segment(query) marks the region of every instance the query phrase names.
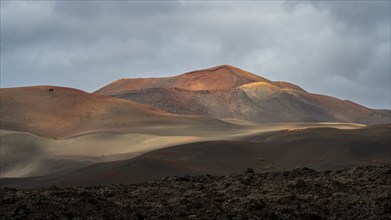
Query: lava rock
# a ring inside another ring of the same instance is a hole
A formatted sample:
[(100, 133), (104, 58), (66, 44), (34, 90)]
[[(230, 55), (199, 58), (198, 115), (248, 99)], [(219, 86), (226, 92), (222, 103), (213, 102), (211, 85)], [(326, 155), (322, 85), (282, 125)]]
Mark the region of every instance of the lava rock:
[(0, 188), (0, 219), (391, 219), (391, 165), (379, 167), (363, 167), (334, 171), (318, 172), (307, 168), (303, 168), (281, 172), (257, 173), (248, 168), (243, 174), (235, 174), (223, 177), (209, 176), (189, 176), (169, 177), (140, 184), (80, 187), (72, 186), (30, 189)]

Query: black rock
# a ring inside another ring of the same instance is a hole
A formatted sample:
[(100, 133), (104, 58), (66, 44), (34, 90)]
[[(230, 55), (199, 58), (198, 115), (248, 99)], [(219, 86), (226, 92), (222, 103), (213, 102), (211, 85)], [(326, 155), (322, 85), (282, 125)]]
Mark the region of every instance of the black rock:
[(256, 173), (251, 169), (247, 169), (244, 174), (237, 174), (224, 177), (206, 176), (189, 176), (171, 177), (139, 184), (80, 187), (76, 186), (29, 189), (0, 188), (0, 219), (356, 219), (391, 219), (391, 196), (390, 171), (391, 165), (380, 167), (362, 167), (355, 170), (347, 170), (319, 172), (304, 168), (291, 171), (268, 173)]

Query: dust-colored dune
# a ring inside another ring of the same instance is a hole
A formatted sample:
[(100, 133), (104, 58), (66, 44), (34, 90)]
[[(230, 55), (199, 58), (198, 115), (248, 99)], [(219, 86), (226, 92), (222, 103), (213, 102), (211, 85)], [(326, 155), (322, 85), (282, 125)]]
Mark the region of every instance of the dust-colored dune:
[[(391, 147), (391, 125), (368, 126), (359, 128), (354, 125), (340, 125), (325, 124), (321, 127), (308, 127), (312, 124), (296, 126), (292, 124), (290, 129), (265, 131), (260, 128), (252, 133), (233, 136), (225, 140), (207, 141), (184, 144), (160, 149), (142, 154), (132, 159), (95, 162), (90, 165), (46, 176), (17, 179), (3, 178), (3, 185), (9, 185), (22, 187), (35, 186), (42, 186), (54, 184), (77, 184), (84, 185), (140, 182), (173, 175), (200, 174), (209, 174), (220, 175), (240, 172), (249, 167), (259, 171), (267, 171), (288, 170), (298, 167), (308, 167), (320, 170), (345, 168), (366, 165), (381, 165), (390, 163)], [(340, 129), (332, 128), (340, 126), (347, 129)]]
[(199, 137), (185, 136), (162, 136), (142, 134), (100, 133), (89, 134), (71, 138), (56, 140), (51, 140), (28, 133), (0, 130), (0, 177), (29, 177), (53, 174), (82, 167), (90, 164), (127, 159), (132, 158), (146, 152), (157, 149), (175, 145), (182, 143), (189, 143), (205, 139)]
[[(261, 125), (245, 123), (245, 122), (231, 119), (230, 129), (227, 129), (222, 126), (218, 127), (214, 126), (210, 127), (198, 125), (178, 126), (165, 127), (166, 133), (159, 129), (154, 131), (150, 129), (148, 130), (139, 129), (138, 133), (98, 132), (81, 135), (57, 140), (40, 137), (31, 133), (0, 130), (0, 177), (31, 177), (43, 175), (48, 175), (73, 170), (91, 164), (129, 159), (150, 151), (167, 147), (188, 143), (217, 140), (240, 140), (251, 136), (255, 134), (265, 133), (285, 129), (301, 129), (307, 127), (337, 127), (343, 129), (354, 129), (363, 126), (356, 124), (332, 123), (328, 124), (312, 123), (270, 124)], [(142, 134), (143, 131), (149, 132), (155, 134)]]
[(237, 118), (257, 122), (313, 122), (332, 121), (362, 123), (367, 124), (391, 123), (391, 111), (370, 109), (349, 101), (345, 101), (332, 97), (309, 93), (298, 86), (287, 82), (274, 82), (229, 65), (224, 65), (216, 67), (192, 72), (173, 77), (161, 78), (123, 79), (112, 83), (98, 90), (95, 94), (103, 94), (140, 102), (171, 113), (186, 115), (204, 115), (219, 118)]
[(110, 181), (143, 181), (159, 177), (171, 175), (200, 174), (212, 174), (219, 175), (240, 172), (249, 167), (259, 171), (292, 169), (296, 167), (308, 167), (320, 170), (353, 167), (361, 165), (381, 165), (390, 163), (391, 148), (390, 125), (352, 130), (342, 130), (331, 128), (318, 128), (280, 131), (248, 137), (241, 141), (217, 141), (194, 143), (161, 149), (144, 154), (131, 160), (99, 165), (102, 167), (90, 167), (83, 169), (89, 173), (95, 173), (91, 177), (104, 181), (108, 181), (101, 177), (109, 175), (113, 177)]
[(216, 141), (193, 143), (158, 150), (147, 153), (130, 160), (120, 162), (101, 164), (97, 166), (84, 168), (85, 173), (90, 173), (89, 177), (97, 180), (106, 181), (104, 176), (112, 175), (111, 181), (144, 181), (159, 177), (171, 175), (200, 174), (207, 174), (222, 175), (240, 172), (249, 167), (259, 171), (292, 169), (296, 167), (308, 167), (320, 170), (346, 168), (364, 165), (381, 165), (390, 163), (391, 148), (390, 125), (350, 130), (343, 130), (331, 128), (316, 128), (279, 131), (247, 137), (241, 141)]

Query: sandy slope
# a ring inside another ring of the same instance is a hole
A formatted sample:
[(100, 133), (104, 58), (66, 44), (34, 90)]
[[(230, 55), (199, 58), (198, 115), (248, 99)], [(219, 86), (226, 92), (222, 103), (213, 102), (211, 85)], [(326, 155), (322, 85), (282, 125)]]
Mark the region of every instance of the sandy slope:
[[(291, 169), (297, 166), (308, 166), (319, 169), (347, 167), (377, 163), (381, 164), (386, 163), (386, 156), (390, 149), (390, 127), (384, 126), (369, 128), (354, 124), (332, 123), (293, 123), (289, 124), (249, 125), (247, 129), (233, 130), (228, 133), (217, 135), (205, 133), (192, 136), (165, 136), (138, 134), (97, 133), (59, 140), (48, 140), (26, 133), (2, 131), (1, 136), (1, 174), (3, 183), (6, 177), (35, 177), (41, 175), (45, 176), (28, 180), (20, 179), (15, 182), (24, 185), (71, 184), (106, 184), (126, 182), (138, 182), (171, 175), (198, 174), (226, 174), (240, 171), (250, 166), (258, 170), (274, 170)], [(17, 161), (25, 161), (21, 164), (12, 163), (11, 158)], [(191, 127), (187, 132), (191, 133)], [(10, 179), (5, 182), (9, 183)]]
[[(219, 131), (206, 128), (203, 130), (197, 126), (177, 127), (165, 128), (169, 129), (169, 133), (163, 132), (159, 129), (152, 134), (134, 133), (124, 133), (104, 132), (87, 134), (79, 136), (56, 140), (40, 137), (30, 133), (1, 130), (0, 135), (0, 160), (1, 164), (0, 177), (27, 177), (51, 174), (71, 170), (91, 164), (116, 161), (133, 158), (143, 153), (158, 149), (189, 143), (205, 141), (228, 140), (242, 140), (257, 135), (285, 129), (300, 129), (308, 127), (337, 127), (343, 129), (354, 129), (363, 126), (356, 124), (332, 123), (303, 123), (281, 124), (270, 124), (258, 125), (254, 124), (244, 125), (241, 121), (239, 125), (232, 124), (231, 126), (237, 126), (237, 129), (224, 129), (222, 126)], [(232, 119), (231, 122), (237, 122)]]
[(146, 152), (156, 149), (179, 144), (192, 142), (200, 139), (196, 137), (186, 136), (162, 136), (142, 134), (101, 133), (90, 134), (67, 139), (55, 140), (46, 139), (29, 133), (16, 132), (1, 130), (0, 133), (1, 142), (0, 147), (0, 177), (23, 177), (45, 175), (72, 169), (90, 164), (108, 161), (112, 161), (131, 158)]
[[(193, 143), (162, 149), (144, 154), (133, 159), (86, 168), (81, 172), (89, 178), (106, 181), (103, 177), (107, 175), (113, 176), (109, 182), (118, 180), (132, 182), (143, 181), (159, 177), (170, 175), (201, 174), (212, 174), (219, 175), (240, 172), (249, 167), (259, 171), (292, 169), (299, 166), (304, 167), (310, 167), (318, 170), (354, 167), (361, 165), (380, 165), (390, 163), (391, 149), (391, 139), (389, 135), (391, 127), (387, 125), (377, 127), (352, 130), (340, 130), (332, 128), (314, 128), (279, 131), (254, 135), (244, 138), (240, 141), (213, 141)], [(89, 181), (81, 181), (85, 184)]]
[(38, 185), (52, 184), (56, 183), (89, 185), (93, 182), (98, 182), (102, 184), (138, 182), (174, 175), (199, 174), (209, 174), (220, 175), (238, 172), (250, 167), (258, 171), (279, 170), (290, 170), (296, 167), (309, 167), (319, 170), (345, 168), (366, 165), (382, 165), (390, 163), (391, 149), (390, 125), (352, 130), (340, 130), (332, 128), (315, 128), (299, 130), (289, 130), (258, 134), (246, 138), (241, 141), (213, 141), (193, 143), (166, 148), (150, 152), (129, 160), (95, 164), (65, 175), (54, 178), (44, 178), (34, 183)]

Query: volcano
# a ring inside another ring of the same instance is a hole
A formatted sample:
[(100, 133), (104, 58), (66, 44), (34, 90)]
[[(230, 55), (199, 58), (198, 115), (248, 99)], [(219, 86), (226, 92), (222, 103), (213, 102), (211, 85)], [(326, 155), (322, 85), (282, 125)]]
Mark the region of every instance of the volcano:
[(54, 86), (37, 86), (0, 89), (0, 186), (31, 187), (72, 184), (83, 185), (125, 183), (136, 183), (174, 175), (196, 175), (201, 174), (228, 175), (250, 167), (260, 171), (279, 171), (304, 166), (319, 170), (347, 168), (359, 166), (389, 164), (390, 140), (390, 111), (370, 109), (349, 101), (344, 101), (333, 97), (309, 93), (299, 86), (285, 82), (275, 82), (232, 66), (225, 65), (202, 70), (194, 71), (177, 76), (163, 78), (121, 79), (100, 89), (93, 94), (76, 89)]
[(367, 124), (373, 124), (390, 123), (390, 110), (383, 110), (371, 109), (352, 102), (324, 95), (310, 93), (298, 86), (287, 82), (272, 81), (230, 65), (222, 65), (216, 67), (194, 71), (171, 77), (159, 78), (120, 79), (96, 91), (95, 94), (112, 96), (146, 104), (170, 113), (186, 115), (203, 115), (218, 118), (236, 118), (258, 123), (293, 122), (347, 122)]

